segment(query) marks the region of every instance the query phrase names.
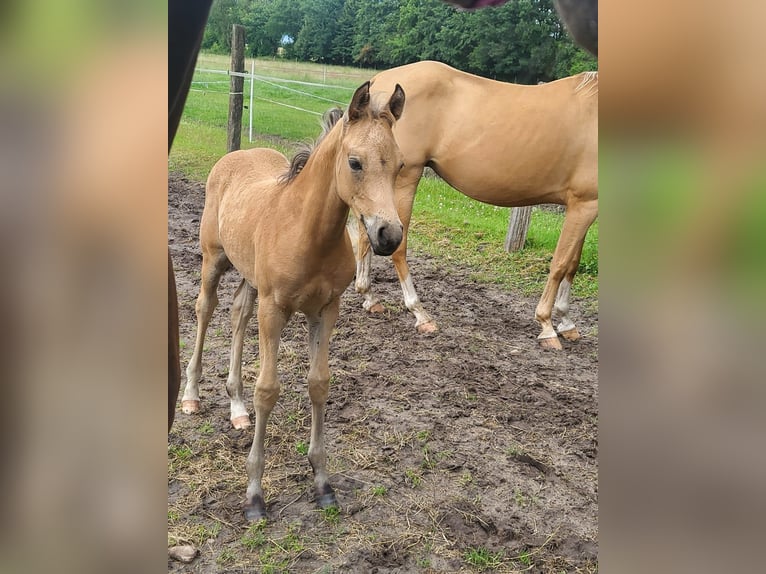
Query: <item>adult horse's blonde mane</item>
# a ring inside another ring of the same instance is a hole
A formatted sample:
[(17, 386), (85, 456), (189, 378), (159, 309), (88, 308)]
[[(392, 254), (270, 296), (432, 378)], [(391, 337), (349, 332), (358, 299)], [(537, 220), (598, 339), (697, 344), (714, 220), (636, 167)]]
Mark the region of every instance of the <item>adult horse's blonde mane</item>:
[(577, 92), (587, 89), (584, 95), (587, 96), (598, 95), (598, 71), (588, 71), (583, 73), (583, 78), (574, 91)]

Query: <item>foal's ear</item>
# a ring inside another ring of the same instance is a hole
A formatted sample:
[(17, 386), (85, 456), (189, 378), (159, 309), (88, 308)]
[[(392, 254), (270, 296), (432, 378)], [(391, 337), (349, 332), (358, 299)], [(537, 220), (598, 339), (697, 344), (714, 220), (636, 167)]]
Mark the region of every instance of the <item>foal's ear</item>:
[(355, 121), (362, 117), (366, 112), (366, 110), (370, 103), (370, 81), (367, 81), (355, 91), (348, 109), (348, 117), (350, 121)]
[(399, 120), (403, 111), (405, 100), (405, 95), (404, 91), (400, 85), (397, 83), (395, 89), (388, 103), (389, 108), (396, 120)]

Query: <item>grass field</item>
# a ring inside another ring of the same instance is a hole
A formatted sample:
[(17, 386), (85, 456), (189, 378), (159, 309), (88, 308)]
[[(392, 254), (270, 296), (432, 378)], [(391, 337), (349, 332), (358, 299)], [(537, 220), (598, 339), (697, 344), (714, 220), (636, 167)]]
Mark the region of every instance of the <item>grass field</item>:
[[(425, 178), (421, 181), (416, 198), (409, 238), (409, 248), (414, 251), (472, 267), (476, 280), (518, 289), (529, 294), (541, 293), (564, 215), (539, 209), (533, 211), (526, 247), (520, 252), (509, 254), (504, 251), (503, 244), (509, 217), (509, 209), (486, 205), (467, 198), (437, 178)], [(356, 87), (373, 75), (376, 71), (287, 61), (256, 59), (255, 74), (269, 79), (256, 81), (254, 86), (253, 125), (253, 142), (248, 141), (248, 125), (250, 81), (245, 79), (242, 148), (273, 147), (289, 156), (300, 142), (312, 141), (319, 133), (320, 114), (334, 105), (345, 106)], [(169, 169), (203, 182), (212, 166), (225, 152), (229, 84), (227, 75), (197, 72), (169, 159)], [(598, 292), (598, 221), (588, 232), (578, 275), (574, 285), (574, 296), (595, 297)], [(228, 70), (228, 57), (201, 53), (197, 68)], [(324, 87), (280, 82), (274, 78), (320, 84)], [(248, 59), (245, 67), (249, 72), (252, 61)]]

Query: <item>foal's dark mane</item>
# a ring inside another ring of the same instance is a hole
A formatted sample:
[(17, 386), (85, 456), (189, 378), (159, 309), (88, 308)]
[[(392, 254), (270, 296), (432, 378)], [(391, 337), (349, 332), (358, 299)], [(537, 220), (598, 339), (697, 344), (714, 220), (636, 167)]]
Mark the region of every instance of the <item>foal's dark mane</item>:
[(322, 132), (313, 144), (306, 144), (296, 153), (292, 159), (288, 171), (279, 179), (283, 183), (287, 183), (293, 180), (301, 171), (305, 166), (313, 151), (321, 142), (345, 113), (338, 107), (327, 110), (322, 117)]

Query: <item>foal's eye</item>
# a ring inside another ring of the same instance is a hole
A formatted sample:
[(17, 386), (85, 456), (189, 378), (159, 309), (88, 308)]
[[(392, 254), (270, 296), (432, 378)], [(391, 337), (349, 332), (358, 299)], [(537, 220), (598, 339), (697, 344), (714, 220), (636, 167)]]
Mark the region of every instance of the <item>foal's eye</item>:
[(362, 169), (362, 164), (355, 158), (350, 158), (349, 160), (349, 164), (350, 168), (354, 171), (361, 171)]

